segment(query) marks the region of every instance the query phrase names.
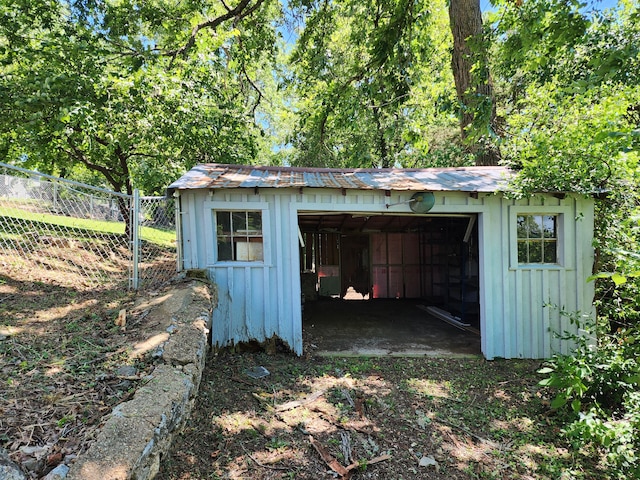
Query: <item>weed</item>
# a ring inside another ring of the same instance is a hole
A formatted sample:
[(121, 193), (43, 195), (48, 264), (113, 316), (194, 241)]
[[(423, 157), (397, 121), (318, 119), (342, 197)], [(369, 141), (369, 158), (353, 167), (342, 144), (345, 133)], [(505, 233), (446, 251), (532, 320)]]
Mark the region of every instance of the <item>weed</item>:
[[(550, 406), (559, 411), (566, 422), (564, 433), (576, 451), (602, 449), (612, 477), (625, 478), (638, 478), (640, 474), (640, 458), (637, 453), (640, 448), (640, 394), (637, 390), (640, 383), (640, 330), (636, 327), (631, 327), (609, 335), (601, 334), (598, 348), (594, 348), (588, 335), (570, 337), (578, 344), (572, 355), (555, 355), (539, 372), (547, 377), (540, 381), (540, 385), (551, 388), (555, 395)], [(578, 315), (570, 317), (572, 321), (579, 322)]]
[(71, 416), (69, 416), (65, 415), (57, 421), (57, 425), (60, 429), (61, 428), (68, 424), (73, 422), (74, 420), (75, 419)]
[(366, 357), (361, 357), (353, 360), (351, 364), (347, 366), (349, 373), (353, 375), (358, 375), (370, 372), (371, 370), (375, 370), (380, 368), (373, 362), (373, 359)]
[(272, 437), (269, 442), (266, 446), (267, 449), (272, 450), (277, 450), (284, 447), (288, 447), (291, 443), (287, 441), (277, 437)]
[(68, 333), (76, 332), (80, 331), (81, 327), (81, 326), (76, 319), (65, 324), (65, 328), (64, 326), (65, 331), (70, 332)]

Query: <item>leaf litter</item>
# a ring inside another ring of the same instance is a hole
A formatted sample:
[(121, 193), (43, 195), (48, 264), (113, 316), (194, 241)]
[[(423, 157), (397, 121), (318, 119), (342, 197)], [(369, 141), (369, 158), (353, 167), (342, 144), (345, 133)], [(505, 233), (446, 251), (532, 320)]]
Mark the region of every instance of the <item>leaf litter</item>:
[[(195, 407), (184, 431), (176, 438), (170, 454), (164, 460), (158, 480), (217, 479), (405, 479), (548, 478), (549, 463), (570, 461), (551, 449), (544, 455), (530, 445), (558, 443), (558, 432), (547, 425), (548, 414), (535, 372), (540, 362), (524, 360), (490, 362), (479, 358), (335, 358), (315, 356), (298, 357), (283, 353), (271, 355), (259, 352), (237, 353), (223, 351), (209, 356)], [(270, 372), (269, 376), (250, 380), (241, 373), (260, 365)]]
[[(162, 465), (158, 480), (181, 480), (208, 478), (243, 479), (397, 479), (556, 478), (564, 471), (576, 472), (576, 459), (567, 449), (535, 372), (540, 365), (538, 361), (435, 358), (328, 358), (310, 355), (300, 358), (287, 354), (222, 352), (209, 356), (191, 418)], [(56, 276), (49, 270), (14, 268), (5, 259), (0, 284), (0, 446), (34, 478), (40, 478), (61, 463), (69, 463), (92, 443), (105, 415), (117, 404), (130, 399), (153, 367), (153, 356), (138, 355), (135, 347), (160, 327), (147, 311), (131, 312), (135, 299), (132, 293), (91, 288), (69, 275)], [(578, 465), (578, 478), (596, 467)], [(246, 372), (270, 372), (253, 379)], [(307, 346), (315, 339), (305, 338)]]
[(132, 346), (147, 334), (150, 327), (137, 311), (131, 314), (131, 323), (125, 327), (122, 323), (122, 309), (131, 309), (136, 296), (125, 289), (112, 290), (86, 285), (83, 279), (69, 272), (61, 273), (34, 266), (23, 268), (6, 256), (0, 255), (3, 272), (0, 279), (0, 445), (30, 478), (40, 478), (62, 463), (69, 463), (88, 448), (101, 425), (102, 419), (114, 406), (131, 398), (153, 366), (151, 358), (132, 356)]

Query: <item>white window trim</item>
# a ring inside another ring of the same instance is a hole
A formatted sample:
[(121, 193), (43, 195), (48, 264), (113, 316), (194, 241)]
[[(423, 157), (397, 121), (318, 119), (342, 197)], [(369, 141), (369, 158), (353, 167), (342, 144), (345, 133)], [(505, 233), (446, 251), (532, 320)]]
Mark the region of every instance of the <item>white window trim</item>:
[[(510, 269), (515, 270), (549, 270), (570, 269), (574, 267), (570, 264), (571, 260), (571, 256), (567, 255), (567, 245), (569, 234), (569, 227), (567, 222), (570, 218), (571, 212), (571, 208), (567, 206), (555, 206), (551, 207), (537, 206), (516, 206), (509, 206), (509, 249)], [(520, 215), (553, 215), (557, 216), (557, 252), (558, 262), (554, 264), (546, 263), (519, 263), (518, 259), (517, 217)]]
[[(241, 267), (250, 266), (250, 267), (271, 265), (271, 253), (269, 233), (270, 233), (269, 204), (266, 202), (236, 202), (214, 201), (206, 201), (204, 204), (204, 219), (205, 231), (211, 235), (206, 243), (206, 258), (208, 267)], [(214, 216), (216, 211), (261, 211), (262, 215), (263, 261), (238, 261), (232, 260), (218, 261), (217, 254), (217, 234), (214, 222)]]

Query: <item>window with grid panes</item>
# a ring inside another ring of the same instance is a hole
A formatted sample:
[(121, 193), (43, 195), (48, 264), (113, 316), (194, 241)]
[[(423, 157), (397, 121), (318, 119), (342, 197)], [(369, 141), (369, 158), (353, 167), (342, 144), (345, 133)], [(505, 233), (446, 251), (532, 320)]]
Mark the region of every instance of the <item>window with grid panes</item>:
[(262, 211), (216, 211), (215, 215), (216, 219), (217, 245), (217, 261), (263, 261), (263, 246), (262, 215)]
[(558, 264), (558, 215), (541, 215), (517, 215), (517, 255), (519, 264)]

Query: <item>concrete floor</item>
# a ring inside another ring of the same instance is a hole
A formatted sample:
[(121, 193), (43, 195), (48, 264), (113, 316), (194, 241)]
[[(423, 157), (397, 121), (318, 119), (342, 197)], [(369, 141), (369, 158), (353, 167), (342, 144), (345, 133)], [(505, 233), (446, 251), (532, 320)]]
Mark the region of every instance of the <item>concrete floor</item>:
[(418, 300), (377, 299), (373, 300), (343, 300), (330, 298), (305, 303), (303, 318), (303, 328), (304, 346), (321, 355), (424, 356), (470, 356), (481, 355), (480, 336), (474, 333), (461, 330), (438, 319), (419, 309), (416, 305), (425, 303)]

